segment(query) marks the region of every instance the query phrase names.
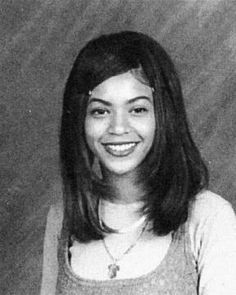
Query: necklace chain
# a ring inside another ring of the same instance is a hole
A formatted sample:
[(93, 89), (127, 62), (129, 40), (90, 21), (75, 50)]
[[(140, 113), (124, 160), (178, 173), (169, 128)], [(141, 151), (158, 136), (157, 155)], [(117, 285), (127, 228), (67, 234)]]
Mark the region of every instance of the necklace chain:
[(116, 263), (119, 261), (126, 255), (134, 248), (141, 237), (146, 228), (147, 224), (147, 222), (146, 222), (136, 240), (122, 253), (120, 257), (116, 258), (113, 256), (108, 247), (104, 239), (102, 239), (102, 242), (106, 251), (108, 255), (111, 259), (113, 263), (109, 265), (108, 266), (108, 276), (112, 279), (116, 277), (117, 275), (117, 271), (121, 270), (120, 269), (120, 266)]

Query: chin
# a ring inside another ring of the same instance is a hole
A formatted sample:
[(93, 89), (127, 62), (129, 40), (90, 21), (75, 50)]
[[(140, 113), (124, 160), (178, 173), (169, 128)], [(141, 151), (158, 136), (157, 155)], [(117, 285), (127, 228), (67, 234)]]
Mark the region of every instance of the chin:
[(118, 176), (120, 176), (128, 174), (134, 172), (134, 170), (135, 170), (137, 166), (135, 165), (128, 165), (124, 163), (123, 162), (123, 166), (121, 163), (118, 165), (102, 165), (106, 167), (105, 169), (110, 173), (114, 174)]

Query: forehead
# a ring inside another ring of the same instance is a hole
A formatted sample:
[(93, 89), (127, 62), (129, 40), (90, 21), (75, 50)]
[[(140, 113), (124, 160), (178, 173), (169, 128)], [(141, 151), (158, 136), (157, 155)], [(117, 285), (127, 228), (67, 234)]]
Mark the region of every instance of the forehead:
[(130, 72), (127, 72), (122, 74), (111, 77), (100, 84), (93, 89), (91, 94), (91, 98), (99, 98), (111, 101), (112, 100), (116, 101), (116, 102), (136, 97), (142, 96), (146, 96), (152, 98), (152, 91), (149, 86), (138, 79)]

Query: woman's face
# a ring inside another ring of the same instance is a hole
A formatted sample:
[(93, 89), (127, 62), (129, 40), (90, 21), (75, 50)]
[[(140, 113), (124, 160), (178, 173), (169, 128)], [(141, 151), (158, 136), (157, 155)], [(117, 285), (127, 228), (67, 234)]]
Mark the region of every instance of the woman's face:
[(156, 125), (155, 120), (152, 89), (138, 80), (129, 72), (109, 78), (93, 89), (89, 99), (85, 122), (85, 132), (87, 143), (90, 149), (99, 160), (103, 168), (114, 174), (120, 175), (134, 171), (144, 159), (152, 146)]

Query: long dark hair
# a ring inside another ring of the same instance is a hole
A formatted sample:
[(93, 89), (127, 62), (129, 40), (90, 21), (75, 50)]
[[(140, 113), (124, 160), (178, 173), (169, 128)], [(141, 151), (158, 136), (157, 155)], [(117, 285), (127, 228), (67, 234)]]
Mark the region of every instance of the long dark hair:
[(103, 238), (104, 231), (100, 225), (98, 215), (98, 200), (102, 197), (109, 197), (110, 190), (108, 185), (99, 177), (93, 168), (93, 155), (89, 149), (85, 140), (84, 127), (89, 91), (108, 78), (134, 69), (141, 68), (149, 84), (154, 90), (153, 98), (156, 123), (156, 132), (153, 146), (140, 167), (138, 178), (143, 184), (146, 189), (144, 210), (148, 216), (149, 220), (153, 222), (153, 232), (159, 235), (165, 235), (171, 231), (175, 231), (187, 220), (189, 205), (197, 193), (208, 185), (208, 171), (192, 138), (188, 126), (181, 87), (174, 65), (165, 50), (152, 38), (142, 33), (127, 31), (107, 35), (103, 35), (91, 41), (81, 50), (76, 59), (66, 84), (64, 94), (63, 109), (60, 138), (60, 148), (61, 168), (64, 187), (64, 221), (68, 228), (69, 232), (82, 242)]

